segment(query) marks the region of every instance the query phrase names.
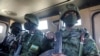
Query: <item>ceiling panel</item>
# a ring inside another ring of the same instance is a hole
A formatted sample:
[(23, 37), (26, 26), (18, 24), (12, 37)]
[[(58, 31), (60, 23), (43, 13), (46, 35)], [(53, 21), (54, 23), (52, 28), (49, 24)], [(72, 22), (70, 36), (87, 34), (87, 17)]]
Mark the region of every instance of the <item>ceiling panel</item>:
[[(71, 3), (73, 3), (78, 6), (80, 10), (83, 9), (94, 6), (99, 5), (100, 5), (100, 0), (76, 0)], [(59, 13), (59, 8), (62, 8), (60, 7), (65, 6), (65, 4), (61, 5), (63, 6), (54, 7), (56, 8), (50, 8), (46, 10), (40, 12), (35, 15), (37, 15), (41, 18), (48, 17), (56, 15), (60, 14)], [(47, 12), (49, 13), (46, 13)]]
[[(60, 6), (56, 7), (52, 7), (55, 5), (55, 6), (59, 4), (68, 1), (66, 0), (0, 0), (0, 14), (6, 16), (11, 17), (17, 20), (24, 22), (25, 20), (24, 19), (24, 15), (27, 13), (34, 13), (40, 17), (41, 18), (50, 16), (58, 14), (58, 10), (59, 12), (58, 8), (59, 10)], [(75, 4), (81, 8), (82, 9), (87, 8), (87, 7), (95, 5), (100, 4), (100, 1), (99, 3), (100, 0), (77, 0), (74, 1), (72, 0), (74, 4)]]
[[(19, 20), (19, 19), (22, 21), (24, 21), (23, 18), (26, 13), (30, 13), (39, 11), (45, 8), (47, 8), (54, 5), (67, 1), (68, 0), (0, 0), (0, 14), (3, 15), (11, 17)], [(17, 14), (15, 15), (12, 14)], [(22, 19), (23, 20), (21, 20), (21, 19)]]

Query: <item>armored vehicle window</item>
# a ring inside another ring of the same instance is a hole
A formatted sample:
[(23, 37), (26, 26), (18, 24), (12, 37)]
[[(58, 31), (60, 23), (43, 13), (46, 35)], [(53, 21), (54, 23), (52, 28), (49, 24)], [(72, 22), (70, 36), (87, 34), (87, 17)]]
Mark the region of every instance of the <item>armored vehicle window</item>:
[(0, 22), (0, 43), (2, 43), (6, 35), (7, 25), (4, 23)]

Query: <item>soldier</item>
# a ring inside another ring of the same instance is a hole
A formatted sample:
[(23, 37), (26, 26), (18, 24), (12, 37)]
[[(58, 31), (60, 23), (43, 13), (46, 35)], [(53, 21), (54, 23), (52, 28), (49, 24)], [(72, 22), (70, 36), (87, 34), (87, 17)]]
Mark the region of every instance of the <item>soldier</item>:
[(11, 28), (11, 33), (8, 33), (7, 39), (6, 40), (6, 44), (9, 45), (10, 51), (10, 55), (9, 53), (10, 56), (13, 55), (15, 50), (16, 50), (18, 41), (18, 37), (16, 37), (20, 34), (21, 30), (22, 32), (21, 23), (17, 22), (16, 22), (12, 23), (13, 24), (9, 27)]
[(0, 55), (2, 56), (6, 56), (13, 55), (14, 51), (17, 46), (16, 37), (19, 33), (21, 30), (21, 23), (17, 22), (16, 22), (12, 23), (12, 24), (10, 28), (11, 28), (11, 33), (8, 33), (8, 34), (5, 39), (1, 46), (2, 46), (2, 51), (6, 53), (3, 53), (8, 55)]
[(10, 35), (9, 33), (7, 38), (8, 44), (10, 42), (11, 45), (11, 42), (16, 41), (16, 38), (18, 34), (22, 31), (21, 24), (22, 23), (16, 22), (12, 23), (12, 25), (10, 27), (11, 31)]
[(21, 23), (17, 22), (13, 22), (15, 23), (12, 23), (11, 27), (10, 25), (11, 33), (8, 33), (7, 41), (10, 42), (16, 39), (16, 37), (20, 32), (22, 30), (21, 25)]
[(84, 29), (76, 29), (73, 27), (77, 21), (80, 17), (77, 7), (73, 4), (67, 4), (66, 7), (67, 7), (66, 11), (63, 11), (62, 13), (61, 20), (65, 23), (66, 27), (66, 29), (65, 30), (61, 30), (62, 36), (63, 37), (62, 40), (62, 55), (61, 53), (59, 54), (53, 54), (53, 56), (99, 56), (98, 53), (98, 51), (94, 40), (91, 38), (90, 37), (89, 33), (86, 33), (88, 32)]
[(26, 14), (25, 17), (26, 22), (27, 21), (24, 25), (25, 29), (30, 31), (29, 32), (23, 39), (22, 42), (22, 49), (21, 56), (38, 56), (41, 51), (42, 47), (42, 42), (43, 36), (42, 32), (37, 29), (38, 23), (38, 19), (35, 15), (31, 14)]
[(11, 33), (15, 35), (15, 36), (19, 35), (17, 34), (20, 33), (21, 30), (22, 32), (21, 23), (17, 22), (15, 22), (11, 25), (10, 29), (11, 27)]

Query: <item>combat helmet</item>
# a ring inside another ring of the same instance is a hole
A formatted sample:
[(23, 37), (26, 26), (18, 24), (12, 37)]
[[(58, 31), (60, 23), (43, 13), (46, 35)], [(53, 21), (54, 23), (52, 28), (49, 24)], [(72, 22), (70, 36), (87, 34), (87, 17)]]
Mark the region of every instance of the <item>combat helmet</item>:
[(10, 28), (12, 29), (13, 28), (17, 28), (21, 29), (21, 23), (17, 22), (16, 22), (12, 23), (12, 24)]
[(79, 11), (78, 7), (73, 4), (66, 4), (65, 8), (62, 10), (61, 11), (61, 20), (63, 20), (63, 19), (67, 13), (71, 12), (75, 12), (78, 20), (80, 17)]
[(26, 14), (25, 16), (25, 20), (30, 22), (36, 25), (38, 25), (39, 21), (37, 16), (33, 14)]

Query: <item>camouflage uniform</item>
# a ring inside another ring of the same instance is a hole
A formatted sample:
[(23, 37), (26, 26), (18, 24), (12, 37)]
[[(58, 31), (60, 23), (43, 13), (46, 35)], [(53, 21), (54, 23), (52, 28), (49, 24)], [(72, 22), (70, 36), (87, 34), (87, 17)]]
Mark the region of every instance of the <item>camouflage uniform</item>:
[(6, 40), (6, 43), (11, 46), (14, 40), (15, 42), (16, 40), (16, 36), (14, 34), (10, 33), (9, 32)]
[[(22, 51), (20, 56), (38, 56), (41, 51), (42, 48), (42, 39), (43, 39), (43, 35), (42, 32), (36, 29), (37, 24), (38, 25), (38, 21), (37, 18), (35, 16), (31, 14), (27, 14), (27, 15), (25, 15), (25, 18), (27, 21), (25, 25), (25, 27), (27, 30), (29, 30), (29, 33), (25, 37), (23, 37), (23, 39), (22, 39)], [(33, 32), (31, 32), (32, 30)], [(34, 26), (34, 25), (36, 25)], [(34, 30), (33, 30), (34, 29)], [(31, 32), (31, 33), (30, 32)]]
[(8, 33), (7, 39), (6, 40), (9, 45), (12, 45), (13, 40), (14, 41), (18, 41), (17, 40), (18, 37), (16, 37), (20, 34), (21, 30), (22, 32), (21, 23), (18, 22), (14, 22), (14, 24), (13, 22), (10, 28), (11, 28), (11, 33)]
[[(62, 44), (63, 42), (62, 46), (63, 50), (62, 48), (63, 53), (67, 55), (68, 56), (78, 56), (79, 54), (80, 40), (81, 36), (82, 32), (81, 34), (81, 29), (72, 29), (72, 31), (70, 32), (66, 31), (68, 30), (62, 31), (61, 30), (63, 38)], [(96, 56), (98, 53), (96, 45), (93, 39), (88, 36), (90, 35), (86, 32), (84, 32), (85, 36), (84, 35), (85, 40), (84, 38), (83, 52), (83, 54), (82, 52), (83, 56)]]
[[(64, 21), (67, 27), (71, 27), (73, 29), (70, 31), (69, 32), (67, 28), (65, 31), (62, 31), (63, 41), (62, 40), (63, 46), (63, 53), (69, 56), (79, 56), (79, 53), (82, 52), (82, 54), (80, 55), (85, 56), (97, 56), (98, 55), (98, 51), (94, 40), (91, 38), (90, 38), (89, 34), (88, 34), (86, 29), (81, 29), (83, 28), (79, 29), (76, 29), (73, 27), (78, 19), (80, 18), (80, 15), (78, 11), (79, 11), (77, 7), (73, 4), (68, 4), (67, 6), (66, 4), (67, 10), (64, 11), (64, 13), (62, 13), (61, 21), (62, 19), (63, 23)], [(84, 34), (84, 40), (82, 40), (83, 42), (83, 44), (79, 44), (81, 43), (81, 38), (82, 36), (80, 35)], [(81, 49), (83, 50), (80, 51), (80, 45), (84, 45), (83, 46)]]
[[(31, 36), (30, 38), (31, 34), (27, 34), (24, 38), (22, 44), (23, 45), (22, 52), (21, 56), (34, 56), (32, 55), (37, 56), (41, 50), (42, 44), (41, 46), (42, 42), (43, 35), (40, 31), (36, 30), (37, 31), (33, 34), (35, 35), (32, 35), (32, 39)], [(31, 38), (31, 40), (29, 39)], [(29, 40), (29, 44), (28, 42)], [(33, 46), (33, 47), (32, 48), (32, 46)]]
[(18, 39), (20, 34), (22, 30), (21, 25), (21, 23), (17, 22), (15, 22), (11, 25), (10, 29), (11, 27), (11, 32), (12, 33), (8, 34), (7, 41), (6, 39), (8, 46), (9, 44), (10, 49), (9, 47), (10, 51), (9, 55), (12, 56), (13, 56), (14, 52), (17, 48), (18, 44)]
[[(68, 56), (78, 56), (79, 54), (80, 42), (81, 38), (80, 40), (82, 34), (82, 30), (84, 29), (72, 29), (70, 32), (66, 30), (62, 31), (61, 29), (62, 37), (63, 37), (62, 40), (62, 53)], [(85, 34), (84, 39), (85, 37), (84, 42), (82, 54), (82, 56), (94, 56), (98, 55), (98, 51), (94, 40), (90, 37), (88, 32), (86, 31), (83, 33)], [(54, 42), (50, 40), (46, 39), (44, 39), (44, 41), (48, 40), (48, 42), (43, 42), (45, 43), (44, 46), (48, 47), (46, 46), (50, 47), (45, 50), (48, 50), (53, 48), (53, 45), (51, 45), (55, 43)]]
[[(60, 31), (62, 36), (62, 53), (68, 56), (79, 56), (79, 52), (80, 52), (81, 52), (81, 51), (78, 50), (80, 50), (80, 46), (81, 38), (83, 36), (81, 36), (83, 33), (84, 31), (84, 41), (82, 49), (82, 51), (82, 55), (80, 56), (98, 56), (98, 52), (95, 42), (91, 37), (90, 39), (89, 32), (88, 34), (86, 29), (76, 29), (73, 27), (77, 20), (78, 19), (80, 18), (77, 8), (74, 8), (76, 7), (72, 4), (70, 4), (66, 6), (68, 8), (66, 10), (62, 12), (61, 20), (65, 23), (67, 27), (66, 28), (66, 29), (64, 30), (62, 30)], [(47, 45), (43, 44), (46, 46), (50, 46), (50, 43), (49, 45), (50, 42), (44, 42), (49, 44)], [(68, 28), (68, 27), (72, 29), (69, 31), (69, 29), (67, 29)], [(73, 13), (77, 13), (75, 14), (73, 15)], [(53, 43), (52, 40), (51, 43)], [(72, 16), (70, 16), (71, 14)], [(51, 46), (52, 48), (52, 45)]]

